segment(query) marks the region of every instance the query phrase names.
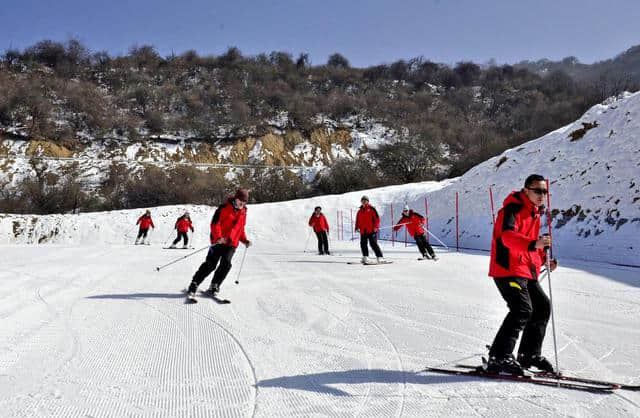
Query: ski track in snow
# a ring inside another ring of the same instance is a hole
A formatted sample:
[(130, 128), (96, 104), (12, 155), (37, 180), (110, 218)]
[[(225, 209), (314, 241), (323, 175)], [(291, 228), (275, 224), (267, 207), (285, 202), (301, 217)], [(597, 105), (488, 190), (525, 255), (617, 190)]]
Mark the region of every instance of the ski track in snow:
[[(222, 306), (202, 297), (196, 305), (184, 304), (184, 295), (180, 292), (204, 257), (200, 253), (157, 274), (152, 268), (161, 260), (174, 258), (158, 247), (69, 247), (20, 245), (3, 248), (9, 256), (7, 268), (0, 273), (0, 302), (4, 302), (0, 342), (0, 408), (5, 416), (182, 416), (218, 416), (259, 417), (284, 416), (418, 417), (456, 415), (484, 417), (524, 415), (563, 416), (637, 416), (640, 412), (640, 394), (632, 391), (600, 396), (523, 384), (414, 372), (428, 365), (478, 362), (507, 310), (486, 273), (487, 256), (442, 252), (439, 263), (424, 264), (409, 258), (408, 249), (383, 246), (384, 253), (395, 263), (379, 268), (347, 267), (333, 258), (305, 254), (287, 247), (262, 248), (248, 253), (239, 286), (234, 284), (241, 254), (234, 259), (234, 266), (221, 290), (233, 302)], [(636, 358), (639, 353), (636, 311), (626, 309), (640, 302), (636, 288), (589, 273), (588, 262), (581, 271), (566, 269), (555, 274), (564, 281), (554, 281), (561, 368), (580, 375), (632, 383), (640, 371)], [(336, 251), (355, 258), (354, 243), (333, 242)], [(542, 351), (553, 358), (550, 328)], [(575, 277), (580, 280), (580, 292), (571, 292)], [(590, 300), (589, 305), (574, 304), (576, 298)], [(16, 295), (21, 295), (21, 303), (11, 304)], [(16, 276), (25, 280), (16, 287)], [(24, 264), (25, 256), (35, 262)]]

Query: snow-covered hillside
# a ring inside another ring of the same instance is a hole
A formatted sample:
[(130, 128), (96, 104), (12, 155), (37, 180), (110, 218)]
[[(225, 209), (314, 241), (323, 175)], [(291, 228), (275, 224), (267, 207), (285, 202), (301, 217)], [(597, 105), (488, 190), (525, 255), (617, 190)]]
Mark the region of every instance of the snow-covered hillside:
[[(417, 183), (304, 200), (251, 206), (248, 229), (261, 239), (289, 240), (293, 237), (306, 236), (306, 221), (314, 206), (322, 205), (334, 230), (340, 213), (345, 241), (352, 238), (352, 218), (362, 194), (367, 193), (383, 217), (382, 237), (390, 239), (392, 205), (396, 220), (405, 202), (419, 212), (425, 213), (425, 200), (428, 205), (430, 230), (449, 246), (456, 246), (455, 199), (458, 192), (459, 208), (459, 247), (488, 249), (492, 224), (489, 187), (493, 192), (496, 213), (508, 193), (521, 187), (526, 176), (537, 172), (551, 179), (551, 203), (556, 256), (563, 258), (574, 258), (633, 265), (639, 265), (637, 258), (640, 250), (640, 117), (640, 92), (593, 107), (580, 120), (493, 158), (477, 166), (461, 177), (440, 182)], [(135, 221), (142, 211), (130, 210), (117, 212), (74, 215), (56, 215), (43, 217), (4, 215), (0, 220), (0, 243), (55, 243), (74, 244), (131, 242)], [(198, 231), (206, 231), (214, 208), (184, 206), (153, 209), (157, 225), (157, 239), (164, 241), (171, 233), (175, 218), (184, 210), (191, 209)], [(570, 135), (583, 127), (583, 123), (598, 125), (573, 142)], [(195, 239), (198, 245), (206, 243), (206, 234), (196, 234)]]
[(166, 167), (178, 164), (194, 165), (203, 168), (214, 166), (225, 167), (233, 174), (235, 167), (256, 165), (285, 166), (309, 180), (313, 180), (318, 172), (337, 159), (365, 158), (368, 151), (386, 143), (392, 143), (398, 139), (398, 134), (393, 130), (375, 121), (360, 117), (350, 117), (338, 122), (321, 116), (316, 117), (317, 128), (305, 135), (299, 130), (286, 128), (288, 124), (285, 113), (282, 120), (270, 122), (270, 132), (260, 135), (254, 133), (238, 139), (220, 138), (213, 141), (205, 141), (183, 136), (154, 136), (149, 139), (135, 141), (116, 135), (98, 140), (94, 138), (88, 139), (86, 144), (77, 143), (75, 150), (54, 142), (24, 139), (23, 130), (12, 128), (6, 131), (14, 137), (4, 140), (0, 130), (0, 185), (13, 185), (33, 172), (29, 162), (33, 156), (46, 161), (49, 172), (61, 174), (73, 164), (77, 164), (82, 182), (89, 186), (99, 184), (113, 161), (137, 170), (148, 164)]

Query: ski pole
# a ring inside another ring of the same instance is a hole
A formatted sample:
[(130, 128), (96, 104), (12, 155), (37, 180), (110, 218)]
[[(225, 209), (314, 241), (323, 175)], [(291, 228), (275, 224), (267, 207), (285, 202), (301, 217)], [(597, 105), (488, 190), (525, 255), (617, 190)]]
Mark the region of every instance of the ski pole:
[(425, 229), (428, 233), (430, 235), (436, 239), (439, 242), (448, 250), (449, 250), (449, 247), (436, 236), (432, 233), (426, 228)]
[(205, 249), (209, 248), (209, 245), (206, 246), (191, 253), (185, 256), (180, 257), (162, 266), (158, 267), (156, 267), (156, 271), (159, 271), (164, 268), (187, 258)]
[(245, 248), (241, 262), (238, 272), (237, 277), (235, 281), (235, 284), (239, 284), (239, 282), (240, 276), (245, 259), (248, 248), (246, 246)]
[(307, 238), (305, 243), (305, 247), (303, 252), (306, 253), (306, 252), (308, 245), (309, 240), (311, 236), (311, 230), (309, 230)]
[[(553, 335), (554, 348), (556, 367), (556, 374), (559, 375), (560, 373), (558, 357), (557, 343), (555, 321), (553, 303), (551, 281), (551, 271), (550, 248), (545, 248), (546, 256), (546, 270), (548, 279), (549, 295), (551, 310), (552, 327)], [(560, 382), (558, 378), (558, 387)]]
[(173, 230), (171, 230), (169, 234), (165, 240), (163, 244), (163, 246), (166, 246), (168, 241), (172, 235), (173, 234)]
[(403, 226), (409, 224), (407, 223), (401, 223), (403, 224), (399, 224), (383, 227), (377, 228), (380, 230), (392, 228), (399, 226)]

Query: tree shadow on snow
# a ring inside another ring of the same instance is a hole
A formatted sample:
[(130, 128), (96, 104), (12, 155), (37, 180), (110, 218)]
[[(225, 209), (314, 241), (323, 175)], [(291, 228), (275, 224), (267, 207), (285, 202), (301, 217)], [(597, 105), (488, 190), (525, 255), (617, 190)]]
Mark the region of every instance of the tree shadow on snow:
[(185, 293), (132, 293), (130, 294), (107, 294), (101, 295), (87, 296), (86, 299), (113, 299), (132, 300), (153, 298), (164, 299), (180, 299), (185, 298)]
[(375, 369), (357, 369), (344, 371), (287, 376), (259, 381), (255, 386), (263, 388), (279, 388), (300, 390), (337, 396), (353, 396), (346, 391), (330, 386), (338, 384), (347, 385), (372, 383), (393, 384), (437, 384), (458, 383), (470, 381), (473, 377), (465, 376), (427, 374), (393, 370)]

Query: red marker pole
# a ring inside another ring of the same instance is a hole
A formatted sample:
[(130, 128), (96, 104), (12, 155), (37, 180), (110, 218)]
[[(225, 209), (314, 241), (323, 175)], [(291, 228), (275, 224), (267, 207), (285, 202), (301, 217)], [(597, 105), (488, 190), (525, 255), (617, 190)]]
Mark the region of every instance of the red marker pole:
[(491, 187), (489, 187), (489, 191), (491, 206), (492, 225), (495, 225), (494, 205), (494, 201)]
[(353, 216), (353, 210), (351, 207), (350, 212), (350, 218), (351, 236), (352, 241), (354, 238), (354, 233)]
[[(550, 206), (550, 195), (551, 197), (550, 188), (550, 183), (548, 179), (546, 181), (547, 189), (548, 193), (547, 194), (547, 213), (548, 233), (551, 239), (552, 237), (552, 230), (551, 223), (552, 223)], [(552, 259), (553, 257), (553, 239), (551, 242), (550, 251), (550, 255)]]
[(458, 196), (458, 192), (456, 192), (456, 203), (455, 201), (456, 207), (456, 250), (459, 251), (459, 206), (458, 202), (459, 200)]
[[(428, 206), (428, 202), (426, 197), (424, 198), (425, 208), (425, 226), (428, 231), (429, 229), (429, 223)], [(427, 234), (426, 239), (427, 237), (427, 242), (429, 242), (430, 237), (428, 233)]]
[[(392, 247), (394, 247), (395, 241), (394, 243), (395, 232), (393, 228), (392, 227), (391, 232)], [(393, 226), (393, 204), (390, 205), (391, 219), (391, 223)]]

